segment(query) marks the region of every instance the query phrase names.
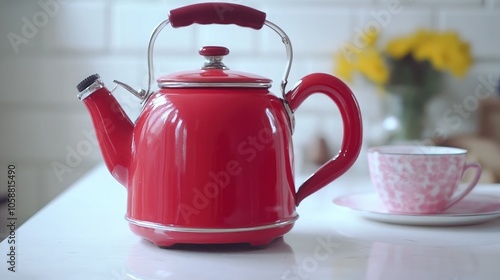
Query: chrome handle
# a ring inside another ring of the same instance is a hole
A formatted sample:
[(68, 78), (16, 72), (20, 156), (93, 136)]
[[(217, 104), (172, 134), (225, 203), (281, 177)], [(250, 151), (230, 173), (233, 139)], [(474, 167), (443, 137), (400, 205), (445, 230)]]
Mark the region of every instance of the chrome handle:
[[(281, 37), (282, 41), (286, 48), (287, 60), (285, 71), (282, 79), (281, 86), (281, 90), (283, 98), (285, 98), (286, 88), (291, 67), (293, 58), (293, 51), (291, 42), (289, 38), (285, 32), (279, 27), (273, 23), (266, 20), (264, 24), (265, 25), (277, 33)], [(148, 99), (152, 94), (151, 90), (151, 86), (154, 81), (154, 70), (153, 57), (154, 45), (158, 36), (162, 29), (170, 23), (169, 18), (159, 24), (154, 30), (150, 38), (148, 48), (148, 86), (144, 100), (148, 100)]]

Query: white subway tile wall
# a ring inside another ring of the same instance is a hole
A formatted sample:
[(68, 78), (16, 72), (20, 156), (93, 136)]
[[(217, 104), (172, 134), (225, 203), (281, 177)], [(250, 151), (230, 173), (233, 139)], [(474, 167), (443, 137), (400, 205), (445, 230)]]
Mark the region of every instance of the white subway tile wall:
[[(102, 26), (109, 26), (109, 9), (106, 2), (88, 1), (66, 1), (57, 11), (55, 7), (52, 14), (48, 12), (51, 8), (43, 9), (51, 18), (51, 27), (44, 29), (45, 33), (44, 36), (40, 36), (44, 46), (47, 49), (59, 52), (81, 52), (85, 53), (94, 52), (101, 52), (107, 49), (109, 44), (108, 36), (110, 31)], [(42, 0), (41, 3), (57, 3), (57, 2)]]
[(473, 53), (478, 56), (495, 58), (500, 56), (500, 33), (497, 29), (500, 25), (500, 18), (498, 9), (485, 11), (485, 10), (473, 8), (466, 10), (461, 10), (453, 8), (455, 9), (449, 9), (441, 13), (440, 21), (439, 24), (441, 29), (451, 29), (460, 30), (462, 36), (467, 40), (474, 43)]
[[(19, 171), (19, 219), (25, 220), (93, 166), (101, 161), (100, 151), (93, 140), (90, 120), (82, 104), (77, 100), (75, 84), (90, 74), (98, 71), (110, 88), (114, 79), (126, 82), (137, 88), (145, 88), (147, 81), (146, 54), (149, 37), (154, 27), (167, 16), (169, 10), (197, 1), (65, 0), (14, 1), (0, 0), (0, 162), (3, 166), (2, 177), (8, 163), (15, 163)], [(449, 91), (454, 93), (441, 103), (446, 107), (472, 93), (480, 82), (479, 76), (500, 75), (500, 0), (401, 1), (395, 0), (307, 0), (243, 1), (234, 2), (255, 7), (266, 12), (269, 20), (281, 26), (290, 36), (295, 52), (289, 87), (306, 74), (314, 72), (333, 72), (332, 52), (343, 43), (354, 39), (357, 33), (378, 22), (382, 27), (382, 40), (412, 31), (419, 27), (454, 29), (471, 42), (477, 63), (468, 78), (450, 84)], [(226, 61), (229, 67), (270, 77), (276, 82), (273, 91), (277, 94), (285, 63), (285, 51), (279, 37), (268, 29), (258, 31), (232, 26), (194, 26), (177, 29), (167, 28), (159, 38), (155, 49), (156, 75), (199, 67), (202, 62), (196, 51), (203, 45), (225, 45), (232, 51)], [(294, 135), (297, 171), (303, 168), (303, 150), (312, 138), (321, 135), (327, 137), (333, 150), (341, 145), (342, 127), (338, 110), (326, 97), (319, 95), (307, 100), (297, 113), (297, 127)], [(353, 89), (359, 100), (363, 112), (367, 139), (377, 137), (377, 127), (380, 123), (380, 105), (373, 88), (354, 85)], [(122, 92), (117, 94), (132, 117), (138, 115), (139, 105), (134, 98)], [(442, 107), (431, 114), (438, 125), (442, 121)], [(471, 129), (474, 121), (473, 117), (465, 120), (461, 130)], [(365, 158), (361, 158), (356, 168), (365, 168)], [(59, 172), (54, 171), (54, 166), (59, 166)], [(4, 186), (0, 194), (7, 193)]]

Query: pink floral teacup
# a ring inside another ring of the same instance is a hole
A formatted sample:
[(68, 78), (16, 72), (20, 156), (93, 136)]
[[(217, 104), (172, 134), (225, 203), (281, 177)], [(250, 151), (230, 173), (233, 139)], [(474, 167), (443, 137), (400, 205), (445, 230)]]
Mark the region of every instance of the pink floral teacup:
[[(433, 146), (384, 146), (370, 148), (368, 154), (370, 175), (379, 197), (389, 212), (418, 214), (441, 213), (461, 200), (476, 186), (481, 174), (481, 166), (476, 163), (466, 163), (466, 150), (457, 148)], [(467, 169), (475, 169), (475, 175), (472, 181), (463, 189), (458, 187), (464, 174)]]

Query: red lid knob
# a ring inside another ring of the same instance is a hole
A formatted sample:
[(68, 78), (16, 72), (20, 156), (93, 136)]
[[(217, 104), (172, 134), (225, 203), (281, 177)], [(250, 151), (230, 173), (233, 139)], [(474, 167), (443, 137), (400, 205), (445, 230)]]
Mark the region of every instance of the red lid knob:
[(229, 54), (229, 49), (224, 47), (216, 46), (204, 46), (199, 50), (199, 54), (203, 56), (224, 56)]

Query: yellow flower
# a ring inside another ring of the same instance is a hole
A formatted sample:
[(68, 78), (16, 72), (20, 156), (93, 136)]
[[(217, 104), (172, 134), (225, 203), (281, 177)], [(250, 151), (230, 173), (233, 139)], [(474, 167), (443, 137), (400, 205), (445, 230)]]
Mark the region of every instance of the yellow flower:
[(369, 48), (359, 54), (356, 63), (356, 69), (368, 79), (376, 84), (381, 85), (385, 84), (388, 80), (389, 76), (389, 71), (387, 67), (383, 58), (382, 54), (374, 48)]
[(416, 45), (413, 51), (413, 57), (418, 61), (429, 61), (436, 70), (449, 71), (454, 75), (458, 77), (463, 77), (469, 68), (473, 61), (470, 55), (470, 49), (468, 44), (461, 41), (458, 35), (454, 32), (433, 33), (429, 32), (422, 42)]
[(366, 45), (366, 47), (375, 47), (379, 37), (379, 30), (377, 30), (373, 33), (369, 33), (371, 34), (365, 33), (364, 32), (362, 38)]
[(405, 56), (410, 53), (415, 41), (413, 37), (401, 37), (403, 38), (398, 38), (394, 39), (388, 43), (386, 50), (389, 55), (394, 58), (397, 59), (403, 58)]
[(432, 39), (428, 41), (421, 43), (413, 52), (413, 57), (418, 61), (423, 61), (428, 60), (432, 65), (432, 66), (438, 70), (445, 70), (448, 62), (449, 61), (448, 52), (443, 50), (442, 43)]
[(448, 70), (454, 75), (459, 78), (463, 78), (473, 63), (473, 58), (471, 57), (469, 44), (465, 43), (462, 43), (455, 47), (456, 48), (451, 48), (449, 51), (450, 60)]
[(347, 82), (352, 82), (352, 80), (355, 69), (353, 61), (347, 57), (346, 56), (346, 55), (340, 52), (337, 52), (334, 57), (336, 61), (336, 66), (334, 70), (334, 72), (338, 77)]
[[(409, 35), (398, 37), (391, 40), (383, 50), (377, 47), (377, 43), (379, 36), (378, 32), (371, 34), (364, 34), (361, 39), (364, 44), (363, 48), (347, 43), (342, 45), (339, 51), (335, 54), (336, 66), (334, 70), (336, 75), (348, 82), (352, 82), (354, 75), (359, 73), (375, 84), (379, 89), (387, 85), (390, 77), (398, 77), (399, 73), (390, 71), (398, 71), (398, 63), (403, 63), (410, 67), (410, 73), (413, 77), (407, 77), (408, 82), (414, 81), (414, 75), (421, 75), (426, 68), (422, 68), (418, 62), (422, 62), (427, 61), (435, 69), (442, 72), (447, 71), (457, 77), (463, 77), (467, 72), (473, 63), (469, 44), (461, 40), (457, 33), (449, 31), (444, 32), (421, 29)], [(396, 64), (385, 64), (387, 58)], [(396, 65), (394, 69), (388, 67)]]
[(400, 59), (410, 54), (421, 45), (427, 42), (431, 38), (436, 35), (434, 32), (425, 30), (424, 29), (420, 29), (413, 34), (406, 36), (402, 36), (394, 39), (390, 41), (387, 45), (386, 50), (387, 54), (395, 59)]

